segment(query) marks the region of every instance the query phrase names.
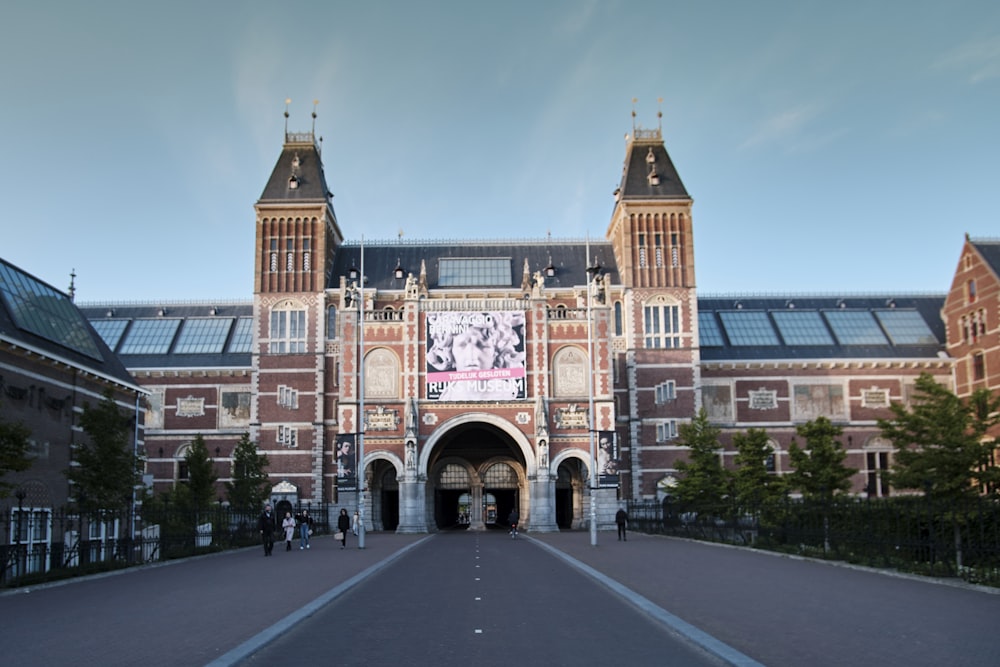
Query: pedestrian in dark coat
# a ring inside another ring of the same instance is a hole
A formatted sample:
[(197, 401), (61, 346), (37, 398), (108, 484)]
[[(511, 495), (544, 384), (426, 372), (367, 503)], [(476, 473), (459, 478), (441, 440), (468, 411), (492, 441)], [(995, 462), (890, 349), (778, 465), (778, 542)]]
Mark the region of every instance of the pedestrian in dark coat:
[(347, 533), (351, 528), (351, 519), (346, 509), (341, 509), (337, 521), (337, 526), (338, 530), (341, 534), (342, 549), (346, 548), (346, 537)]
[(615, 518), (618, 531), (618, 537), (619, 541), (627, 541), (626, 531), (628, 520), (627, 514), (624, 508), (620, 508), (617, 512)]
[(274, 539), (273, 535), (275, 528), (275, 519), (273, 514), (271, 505), (267, 504), (264, 509), (258, 520), (258, 526), (261, 536), (264, 548), (265, 556), (271, 556), (272, 554)]

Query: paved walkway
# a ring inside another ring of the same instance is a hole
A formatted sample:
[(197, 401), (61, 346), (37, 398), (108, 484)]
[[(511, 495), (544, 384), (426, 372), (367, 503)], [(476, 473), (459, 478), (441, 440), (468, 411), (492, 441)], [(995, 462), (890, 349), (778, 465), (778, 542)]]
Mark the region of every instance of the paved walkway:
[[(583, 569), (664, 622), (675, 622), (770, 667), (810, 665), (879, 664), (990, 666), (1000, 664), (1000, 636), (995, 627), (1000, 615), (1000, 596), (993, 592), (758, 552), (670, 538), (632, 534), (627, 542), (617, 542), (614, 533), (600, 533), (598, 547), (591, 546), (589, 532), (525, 535), (534, 545), (557, 550), (566, 563)], [(233, 664), (247, 647), (259, 646), (284, 626), (309, 615), (361, 579), (435, 536), (368, 533), (364, 551), (351, 542), (346, 550), (329, 537), (314, 538), (311, 550), (286, 552), (277, 547), (272, 558), (264, 558), (260, 547), (147, 567), (55, 585), (0, 593), (0, 652), (6, 665), (178, 665)]]

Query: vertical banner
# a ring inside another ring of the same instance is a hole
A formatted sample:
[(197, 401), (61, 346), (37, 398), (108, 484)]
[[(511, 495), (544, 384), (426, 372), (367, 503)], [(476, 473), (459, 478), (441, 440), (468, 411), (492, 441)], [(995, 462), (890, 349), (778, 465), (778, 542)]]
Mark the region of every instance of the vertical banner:
[(336, 455), (337, 465), (337, 490), (348, 491), (357, 489), (357, 457), (356, 434), (342, 434), (337, 437)]
[(427, 399), (437, 401), (489, 401), (522, 400), (526, 398), (525, 340), (525, 313), (520, 311), (492, 311), (488, 312), (440, 312), (428, 313), (426, 319), (426, 379)]
[(619, 467), (619, 453), (617, 445), (616, 433), (612, 431), (600, 431), (597, 433), (598, 439), (597, 455), (598, 483), (599, 487), (617, 487), (619, 483), (618, 471)]

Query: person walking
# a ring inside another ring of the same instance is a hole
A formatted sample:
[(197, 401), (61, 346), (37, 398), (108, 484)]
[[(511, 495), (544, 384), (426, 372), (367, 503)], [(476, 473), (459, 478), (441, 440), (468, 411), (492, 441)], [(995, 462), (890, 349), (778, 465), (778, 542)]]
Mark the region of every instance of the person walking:
[(341, 547), (343, 550), (346, 546), (346, 536), (351, 527), (351, 519), (346, 509), (341, 509), (337, 521), (337, 526), (342, 545)]
[(358, 510), (355, 510), (352, 519), (351, 531), (354, 536), (358, 535), (359, 526), (359, 522), (360, 516)]
[(300, 536), (300, 550), (306, 549), (310, 549), (310, 536), (312, 532), (313, 520), (306, 508), (297, 516)]
[(286, 551), (291, 551), (296, 525), (296, 523), (290, 511), (286, 511), (285, 517), (282, 522), (282, 527), (284, 534), (284, 538), (286, 542)]
[(616, 514), (615, 519), (618, 531), (618, 541), (627, 541), (626, 531), (628, 520), (628, 516), (624, 508), (619, 508)]
[(258, 526), (264, 548), (265, 556), (271, 556), (273, 548), (273, 535), (275, 528), (275, 519), (272, 512), (272, 508), (270, 504), (266, 504), (264, 510), (258, 520)]

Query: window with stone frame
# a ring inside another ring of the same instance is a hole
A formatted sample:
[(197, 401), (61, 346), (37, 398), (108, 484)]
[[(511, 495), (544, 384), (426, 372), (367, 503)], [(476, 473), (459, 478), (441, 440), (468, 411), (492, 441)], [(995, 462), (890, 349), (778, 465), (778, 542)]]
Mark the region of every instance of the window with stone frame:
[(307, 323), (306, 312), (301, 306), (292, 300), (287, 300), (274, 307), (270, 313), (269, 352), (273, 354), (290, 354), (306, 352)]

